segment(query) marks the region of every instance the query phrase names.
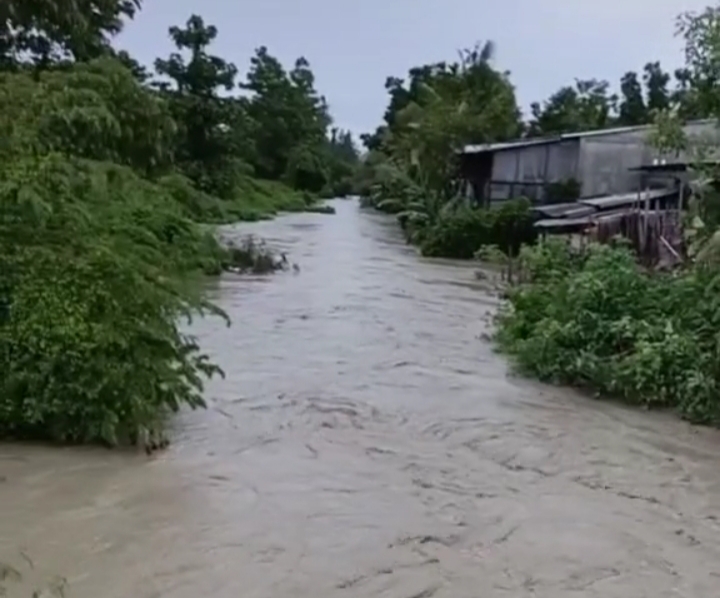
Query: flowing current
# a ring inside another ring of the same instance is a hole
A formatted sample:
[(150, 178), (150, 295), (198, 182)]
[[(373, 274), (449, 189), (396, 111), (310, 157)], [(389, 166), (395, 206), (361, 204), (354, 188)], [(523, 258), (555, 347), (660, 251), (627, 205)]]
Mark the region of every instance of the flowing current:
[(336, 201), (337, 215), (298, 214), (259, 224), (228, 229), (229, 236), (253, 232), (284, 251), (301, 269), (257, 280), (228, 275), (216, 282), (210, 295), (234, 320), (230, 329), (218, 318), (194, 323), (195, 334), (228, 375), (207, 385), (208, 410), (184, 413), (174, 421), (171, 447), (150, 457), (130, 451), (0, 445), (0, 580), (8, 596), (27, 597), (63, 576), (67, 598), (266, 598), (385, 597), (389, 598), (594, 597), (612, 598), (717, 597), (720, 586), (720, 433), (694, 428), (672, 417), (630, 410), (513, 377), (485, 338), (497, 299), (475, 278), (472, 265), (423, 260), (403, 242), (392, 219), (360, 210), (353, 201)]

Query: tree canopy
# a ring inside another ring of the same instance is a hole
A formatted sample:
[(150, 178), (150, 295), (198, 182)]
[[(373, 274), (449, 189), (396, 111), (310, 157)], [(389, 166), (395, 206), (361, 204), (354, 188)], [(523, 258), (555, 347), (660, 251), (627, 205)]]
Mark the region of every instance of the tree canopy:
[(393, 155), (392, 145), (399, 139), (427, 135), (427, 128), (420, 126), (421, 112), (426, 124), (432, 112), (439, 128), (446, 128), (451, 114), (464, 124), (456, 142), (473, 143), (504, 140), (510, 137), (529, 136), (534, 137), (620, 126), (651, 124), (658, 113), (673, 108), (685, 119), (704, 118), (714, 115), (710, 91), (719, 79), (717, 60), (707, 48), (712, 36), (711, 27), (718, 8), (709, 7), (703, 12), (682, 14), (678, 20), (678, 31), (686, 43), (686, 66), (671, 73), (665, 71), (659, 61), (649, 61), (638, 71), (627, 71), (614, 86), (611, 82), (592, 78), (580, 78), (559, 89), (546, 99), (533, 102), (524, 120), (514, 97), (511, 75), (493, 67), (494, 44), (488, 42), (460, 52), (458, 60), (414, 67), (408, 71), (407, 77), (389, 76), (385, 83), (388, 99), (383, 121), (374, 132), (360, 136), (366, 149)]

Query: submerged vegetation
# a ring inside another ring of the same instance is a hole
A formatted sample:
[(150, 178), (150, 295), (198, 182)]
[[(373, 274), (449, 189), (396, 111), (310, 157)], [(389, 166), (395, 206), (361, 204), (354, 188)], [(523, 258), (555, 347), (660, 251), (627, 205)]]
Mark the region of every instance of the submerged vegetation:
[(288, 71), (262, 47), (252, 59), (242, 94), (226, 93), (236, 89), (237, 68), (209, 52), (218, 30), (192, 15), (184, 28), (169, 29), (178, 52), (156, 62), (154, 75), (127, 54), (112, 47), (110, 40), (141, 9), (140, 0), (72, 3), (59, 9), (53, 0), (30, 3), (10, 0), (4, 9), (0, 41), (0, 437), (114, 443), (130, 440), (147, 444), (161, 432), (164, 415), (185, 405), (202, 407), (202, 378), (221, 373), (202, 353), (195, 340), (178, 328), (182, 319), (205, 313), (224, 314), (204, 301), (192, 281), (198, 272), (216, 274), (227, 268), (260, 272), (286, 267), (286, 262), (252, 241), (237, 247), (223, 247), (206, 225), (269, 217), (280, 211), (314, 209), (316, 197), (347, 188), (357, 156), (349, 133), (329, 130), (331, 122), (324, 99), (315, 91), (312, 70), (302, 58)]
[[(671, 272), (649, 271), (640, 267), (634, 254), (620, 242), (609, 245), (591, 245), (580, 251), (559, 239), (523, 249), (516, 262), (522, 281), (508, 290), (508, 304), (499, 315), (496, 339), (500, 348), (511, 356), (522, 371), (547, 381), (580, 386), (645, 407), (672, 408), (692, 422), (720, 425), (720, 225), (720, 201), (717, 166), (700, 159), (719, 148), (693, 148), (681, 131), (682, 113), (689, 108), (681, 102), (658, 115), (654, 141), (666, 149), (697, 153), (692, 201), (685, 217), (686, 262)], [(682, 71), (689, 86), (684, 97), (705, 116), (720, 117), (717, 57), (720, 53), (720, 10), (711, 8), (698, 15), (686, 15), (681, 21), (686, 43), (687, 68)]]
[(256, 240), (253, 236), (246, 236), (239, 245), (231, 241), (227, 247), (227, 258), (223, 266), (227, 271), (243, 274), (247, 273), (262, 274), (288, 269), (290, 264), (285, 253), (278, 254), (270, 249), (264, 242)]
[(546, 381), (577, 385), (648, 407), (671, 407), (695, 422), (720, 424), (720, 374), (717, 336), (720, 329), (719, 274), (716, 268), (701, 264), (678, 273), (655, 273), (640, 271), (630, 250), (620, 247), (592, 245), (582, 254), (572, 251), (562, 240), (524, 249), (522, 262), (528, 282), (509, 290), (509, 307), (499, 315), (497, 339), (501, 348), (512, 356), (523, 371)]

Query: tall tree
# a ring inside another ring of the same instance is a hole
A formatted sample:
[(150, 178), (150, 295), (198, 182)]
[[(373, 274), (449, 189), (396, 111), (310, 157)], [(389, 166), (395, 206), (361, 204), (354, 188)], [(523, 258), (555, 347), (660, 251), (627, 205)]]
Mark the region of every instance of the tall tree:
[(360, 164), (360, 157), (351, 132), (334, 127), (330, 130), (330, 136), (327, 144), (328, 182), (327, 194), (334, 197), (347, 196), (353, 192), (355, 176)]
[(670, 74), (666, 73), (661, 67), (660, 62), (648, 62), (644, 68), (643, 80), (647, 91), (647, 108), (649, 112), (668, 109), (670, 103), (670, 94), (668, 88), (671, 78)]
[(679, 110), (685, 116), (698, 118), (720, 115), (720, 6), (706, 8), (700, 12), (686, 12), (678, 18), (678, 32), (685, 42), (685, 68), (679, 70), (675, 73), (679, 86), (674, 98), (683, 100)]
[(251, 61), (251, 65), (246, 80), (241, 87), (251, 93), (248, 104), (248, 114), (257, 125), (255, 171), (261, 177), (275, 179), (284, 178), (299, 187), (314, 191), (323, 186), (328, 174), (324, 172), (323, 157), (327, 142), (326, 134), (331, 121), (325, 99), (315, 91), (314, 76), (307, 60), (299, 58), (290, 72), (286, 71), (278, 59), (270, 55), (266, 47), (260, 47)]
[(167, 96), (174, 116), (179, 126), (177, 157), (181, 169), (203, 190), (224, 197), (232, 195), (238, 171), (238, 160), (230, 123), (237, 119), (233, 112), (238, 108), (237, 103), (217, 95), (220, 89), (231, 90), (234, 86), (237, 68), (219, 57), (209, 54), (208, 49), (217, 36), (217, 28), (211, 25), (206, 25), (201, 17), (194, 15), (188, 19), (185, 28), (172, 27), (168, 30), (178, 50), (165, 60), (157, 59), (155, 65), (157, 73), (170, 81), (161, 81), (158, 85)]
[(329, 146), (331, 152), (341, 160), (350, 163), (356, 163), (359, 159), (359, 155), (351, 132), (335, 127), (333, 127), (330, 133)]
[(648, 122), (648, 111), (644, 99), (642, 86), (638, 79), (637, 72), (629, 71), (621, 78), (621, 97), (619, 105), (619, 112), (618, 119), (620, 124), (628, 126), (635, 125), (644, 124)]
[(700, 261), (710, 260), (715, 261), (720, 254), (720, 189), (717, 183), (717, 168), (713, 165), (704, 165), (704, 160), (717, 154), (718, 144), (716, 135), (704, 135), (698, 138), (687, 134), (683, 127), (683, 121), (688, 118), (711, 118), (717, 122), (720, 117), (720, 5), (697, 12), (686, 12), (678, 18), (678, 32), (685, 44), (685, 66), (674, 74), (679, 85), (672, 97), (676, 103), (671, 110), (659, 110), (655, 116), (655, 127), (652, 140), (657, 149), (664, 152), (683, 152), (693, 160), (698, 174), (691, 183), (693, 187), (693, 195), (689, 207), (693, 222), (701, 221), (702, 227), (690, 226), (688, 231), (693, 238), (689, 250)]
[(617, 96), (609, 94), (609, 83), (605, 81), (591, 80), (576, 80), (575, 85), (562, 88), (542, 104), (534, 102), (531, 106), (532, 119), (529, 126), (528, 135), (535, 136), (600, 129), (613, 125), (613, 117), (618, 100)]
[(457, 65), (448, 65), (445, 61), (411, 68), (406, 79), (392, 76), (387, 78), (385, 82), (385, 89), (389, 96), (389, 100), (383, 118), (384, 123), (378, 127), (374, 133), (360, 137), (368, 150), (380, 150), (390, 130), (397, 129), (397, 115), (409, 105), (418, 102), (424, 89), (429, 85), (433, 86), (441, 75), (451, 70), (457, 71)]
[(474, 114), (499, 94), (503, 96), (508, 89), (513, 92), (511, 102), (502, 105), (507, 111), (495, 121), (486, 133), (477, 132), (473, 137), (476, 141), (502, 139), (517, 135), (519, 131), (519, 113), (508, 74), (493, 69), (492, 62), (495, 47), (491, 41), (460, 51), (457, 60), (451, 63), (441, 62), (410, 68), (407, 79), (388, 77), (385, 87), (390, 99), (384, 115), (384, 123), (372, 134), (361, 138), (367, 149), (380, 149), (383, 139), (388, 139), (391, 134), (398, 135), (403, 125), (397, 117), (410, 106), (422, 104), (428, 98), (427, 89), (431, 88), (444, 97), (444, 102), (465, 102), (468, 108), (468, 114)]
[(493, 44), (479, 44), (461, 53), (455, 63), (440, 63), (411, 70), (408, 84), (404, 88), (410, 101), (401, 109), (392, 113), (403, 93), (392, 86), (389, 108), (386, 114), (387, 129), (383, 141), (385, 150), (396, 163), (403, 165), (415, 180), (445, 198), (452, 196), (456, 190), (454, 185), (457, 151), (465, 144), (507, 139), (517, 136), (520, 130), (520, 115), (513, 88), (506, 73), (497, 71), (491, 64)]

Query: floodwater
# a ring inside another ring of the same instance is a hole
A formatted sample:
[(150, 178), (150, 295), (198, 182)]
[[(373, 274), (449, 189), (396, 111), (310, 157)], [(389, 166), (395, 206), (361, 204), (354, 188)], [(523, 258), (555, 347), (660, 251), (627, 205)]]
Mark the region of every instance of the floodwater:
[(210, 292), (235, 321), (231, 329), (215, 318), (194, 325), (204, 346), (226, 370), (227, 378), (208, 384), (209, 410), (185, 413), (176, 421), (171, 448), (150, 458), (134, 452), (0, 446), (0, 563), (7, 596), (27, 596), (59, 576), (67, 579), (67, 598), (264, 598), (385, 597), (389, 598), (594, 597), (612, 598), (717, 597), (720, 584), (720, 435), (714, 430), (696, 429), (671, 417), (630, 410), (515, 378), (484, 337), (496, 300), (475, 278), (471, 265), (424, 261), (402, 242), (392, 219), (361, 211), (354, 202), (336, 202), (337, 216), (300, 214), (253, 226), (252, 230), (285, 250), (302, 268), (257, 281), (226, 275)]

